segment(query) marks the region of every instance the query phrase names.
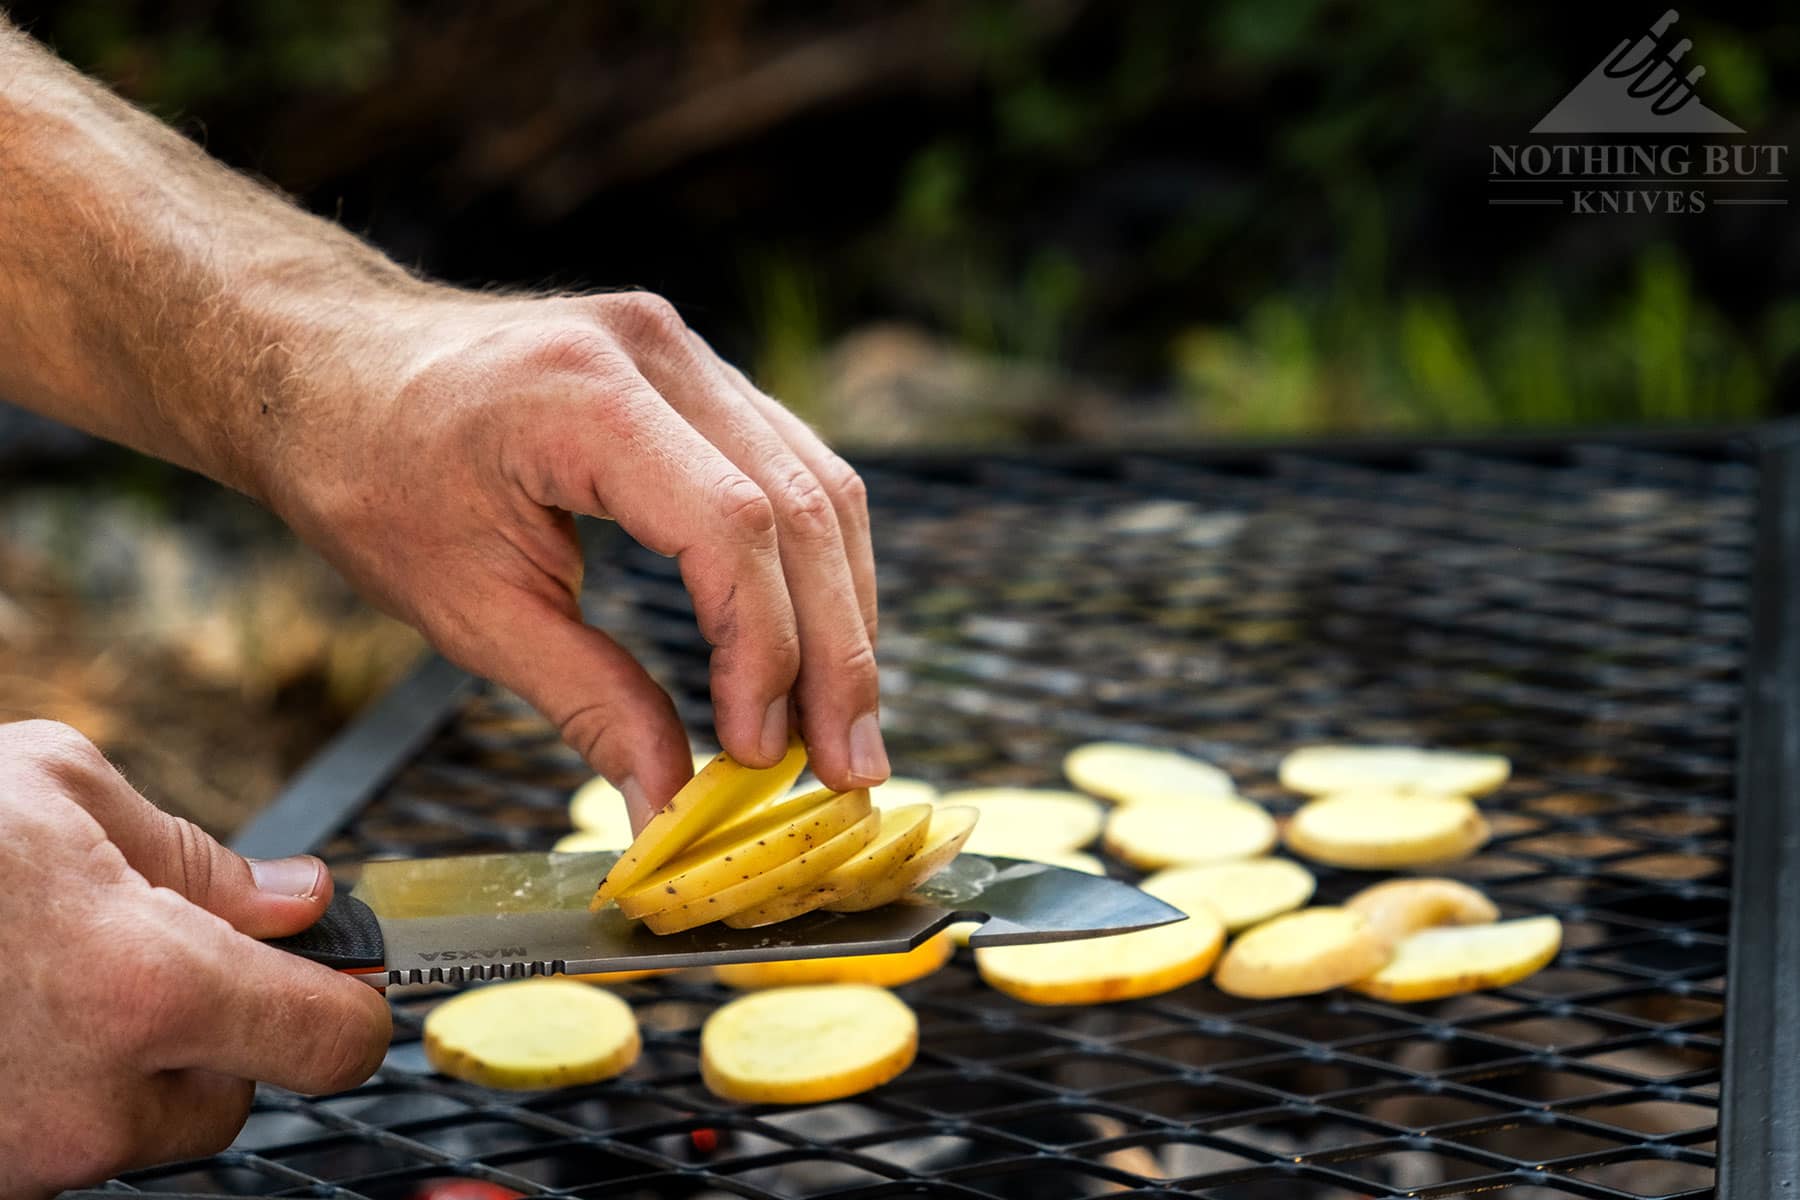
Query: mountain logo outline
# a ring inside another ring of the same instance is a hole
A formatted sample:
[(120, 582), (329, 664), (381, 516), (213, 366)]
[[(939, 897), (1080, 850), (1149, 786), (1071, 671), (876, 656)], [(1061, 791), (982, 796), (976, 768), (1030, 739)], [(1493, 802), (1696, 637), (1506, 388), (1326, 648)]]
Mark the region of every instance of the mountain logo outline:
[(1705, 66), (1695, 66), (1683, 77), (1678, 64), (1693, 44), (1685, 37), (1665, 49), (1662, 39), (1679, 18), (1678, 11), (1670, 8), (1643, 38), (1623, 40), (1532, 129), (1533, 134), (1620, 133), (1744, 133), (1743, 129), (1698, 101), (1696, 85), (1706, 73)]

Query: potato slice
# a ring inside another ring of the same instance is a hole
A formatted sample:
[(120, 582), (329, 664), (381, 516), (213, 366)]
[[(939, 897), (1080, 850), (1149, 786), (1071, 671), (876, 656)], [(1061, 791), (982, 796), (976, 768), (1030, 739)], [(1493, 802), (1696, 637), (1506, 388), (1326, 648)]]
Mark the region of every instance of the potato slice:
[(830, 872), (812, 887), (790, 892), (728, 916), (724, 921), (732, 928), (745, 929), (776, 923), (804, 914), (881, 881), (897, 871), (924, 846), (934, 806), (927, 804), (915, 804), (881, 812), (879, 832), (863, 850)]
[(1510, 776), (1511, 764), (1504, 756), (1392, 746), (1343, 746), (1321, 745), (1298, 748), (1283, 759), (1278, 770), (1281, 784), (1288, 789), (1310, 795), (1322, 795), (1361, 790), (1374, 790), (1476, 796), (1497, 788)]
[(901, 777), (890, 777), (887, 781), (871, 789), (872, 802), (885, 809), (935, 802), (940, 798), (940, 791), (935, 785), (923, 780)]
[(1385, 881), (1361, 890), (1345, 902), (1345, 907), (1363, 914), (1375, 932), (1391, 944), (1396, 944), (1412, 934), (1428, 928), (1446, 925), (1471, 925), (1492, 923), (1499, 918), (1499, 910), (1484, 894), (1466, 884), (1443, 878), (1404, 878)]
[(1277, 824), (1262, 807), (1248, 800), (1232, 798), (1187, 803), (1144, 803), (1115, 809), (1108, 818), (1103, 844), (1108, 852), (1140, 869), (1153, 870), (1180, 864), (1211, 863), (1258, 857), (1266, 853), (1277, 841)]
[(745, 990), (830, 983), (855, 983), (886, 987), (897, 987), (927, 976), (942, 968), (952, 955), (953, 945), (945, 932), (928, 939), (910, 951), (900, 953), (801, 959), (723, 965), (713, 968), (715, 979), (728, 986)]
[(1077, 747), (1064, 758), (1063, 766), (1066, 777), (1079, 789), (1122, 805), (1151, 801), (1183, 802), (1235, 796), (1235, 785), (1230, 775), (1216, 766), (1171, 750), (1116, 742), (1096, 742)]
[(1361, 914), (1340, 907), (1316, 907), (1285, 914), (1248, 930), (1235, 940), (1220, 961), (1213, 980), (1220, 989), (1235, 996), (1260, 999), (1311, 994), (1364, 979), (1380, 969), (1390, 959), (1390, 949)]
[(1306, 803), (1293, 815), (1284, 832), (1288, 846), (1304, 857), (1337, 866), (1365, 869), (1403, 867), (1446, 862), (1465, 857), (1485, 844), (1492, 831), (1472, 801), (1461, 796), (1369, 792), (1322, 797)]
[(554, 853), (582, 853), (600, 851), (618, 851), (623, 849), (625, 843), (603, 833), (582, 829), (578, 829), (559, 838), (552, 847)]
[[(1096, 876), (1106, 875), (1106, 868), (1100, 860), (1079, 850), (1049, 855), (1043, 855), (1033, 860)], [(980, 928), (981, 922), (957, 922), (947, 927), (945, 931), (958, 947), (968, 947), (971, 934)]]
[(865, 911), (900, 899), (949, 864), (963, 848), (980, 817), (978, 810), (963, 806), (939, 806), (931, 815), (924, 844), (919, 851), (884, 878), (824, 906), (828, 911), (843, 912)]
[(867, 846), (880, 830), (880, 814), (872, 810), (843, 831), (777, 866), (740, 881), (720, 891), (702, 895), (643, 917), (646, 926), (658, 934), (670, 934), (706, 924), (796, 890), (805, 890)]
[(1234, 862), (1177, 866), (1159, 872), (1145, 883), (1145, 888), (1167, 900), (1179, 895), (1184, 911), (1193, 903), (1204, 903), (1219, 916), (1229, 932), (1240, 931), (1307, 904), (1317, 884), (1312, 874), (1299, 864), (1280, 858), (1261, 858)]
[(423, 1026), (425, 1056), (433, 1068), (444, 1074), (487, 1087), (513, 1089), (539, 1089), (596, 1082), (620, 1074), (637, 1060), (641, 1044), (638, 1027), (629, 1005), (614, 995), (579, 982), (551, 978), (495, 984), (465, 991), (441, 1003), (428, 1014)]
[(1397, 944), (1390, 962), (1352, 986), (1353, 990), (1385, 1000), (1403, 1002), (1430, 1000), (1482, 989), (1502, 987), (1528, 977), (1554, 960), (1561, 946), (1562, 928), (1556, 917), (1544, 916), (1484, 924), (1426, 929), (1412, 934)]
[(761, 990), (726, 1003), (707, 1019), (701, 1033), (701, 1075), (708, 1089), (721, 1098), (749, 1103), (819, 1104), (875, 1088), (903, 1073), (915, 1057), (918, 1041), (917, 1019), (899, 998), (882, 988), (852, 983)]
[(980, 826), (965, 848), (971, 853), (1033, 859), (1041, 855), (1079, 849), (1091, 842), (1102, 826), (1103, 811), (1100, 805), (1086, 796), (1062, 790), (997, 787), (961, 790), (943, 795), (940, 804), (975, 808), (980, 814)]
[(703, 839), (616, 898), (619, 908), (635, 920), (711, 895), (768, 872), (831, 839), (872, 813), (866, 789), (843, 793), (820, 791), (774, 805), (753, 821), (732, 826), (728, 834)]
[[(602, 776), (595, 776), (575, 790), (569, 802), (569, 817), (576, 829), (590, 831), (615, 839), (598, 848), (621, 849), (629, 845), (632, 839), (626, 806), (622, 793)], [(697, 774), (713, 760), (714, 753), (695, 751), (693, 755), (693, 769)]]
[(1223, 925), (1210, 907), (1187, 896), (1182, 888), (1161, 887), (1154, 880), (1146, 881), (1143, 889), (1188, 913), (1186, 921), (1114, 936), (1036, 944), (976, 949), (976, 966), (985, 982), (1012, 997), (1035, 1005), (1085, 1005), (1166, 993), (1204, 976), (1217, 958), (1226, 938)]
[(748, 769), (721, 753), (673, 797), (646, 825), (603, 880), (589, 908), (594, 911), (644, 879), (736, 813), (786, 791), (804, 768), (807, 756), (798, 738), (791, 741), (788, 753), (776, 766), (765, 769)]

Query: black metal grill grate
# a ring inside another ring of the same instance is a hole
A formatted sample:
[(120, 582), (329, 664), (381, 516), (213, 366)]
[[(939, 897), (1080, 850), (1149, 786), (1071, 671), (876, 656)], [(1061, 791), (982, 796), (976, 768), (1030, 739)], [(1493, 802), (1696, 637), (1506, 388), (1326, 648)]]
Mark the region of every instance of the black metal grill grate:
[[(1715, 1173), (1737, 727), (1747, 644), (1756, 467), (1723, 444), (1675, 451), (1596, 446), (1524, 451), (1411, 450), (1378, 457), (1298, 454), (892, 461), (869, 466), (882, 572), (886, 722), (897, 768), (944, 783), (1056, 784), (1064, 749), (1109, 737), (1184, 748), (1228, 768), (1246, 794), (1291, 812), (1272, 776), (1281, 753), (1299, 743), (1340, 738), (1496, 750), (1514, 759), (1515, 779), (1485, 802), (1498, 836), (1459, 870), (1515, 915), (1549, 910), (1566, 922), (1565, 952), (1549, 970), (1508, 989), (1430, 1004), (1398, 1007), (1348, 995), (1251, 1004), (1199, 984), (1151, 1000), (1087, 1009), (1032, 1009), (982, 987), (966, 959), (902, 992), (923, 1019), (919, 1063), (892, 1085), (846, 1102), (791, 1110), (719, 1103), (697, 1081), (697, 1027), (724, 992), (691, 980), (625, 985), (647, 1033), (644, 1060), (621, 1081), (519, 1098), (430, 1075), (417, 1045), (418, 1022), (442, 993), (396, 994), (397, 1046), (375, 1083), (323, 1101), (266, 1091), (235, 1150), (214, 1160), (135, 1174), (114, 1188), (164, 1193), (404, 1196), (431, 1176), (485, 1177), (534, 1194), (663, 1197), (1208, 1195), (1222, 1200), (1487, 1195), (1516, 1199), (1712, 1195)], [(333, 860), (545, 846), (565, 829), (564, 801), (585, 773), (537, 719), (509, 697), (481, 690), (327, 850)], [(706, 672), (674, 565), (619, 542), (601, 550), (592, 615), (639, 650), (704, 738)], [(1340, 899), (1368, 877), (1322, 871), (1321, 898)]]

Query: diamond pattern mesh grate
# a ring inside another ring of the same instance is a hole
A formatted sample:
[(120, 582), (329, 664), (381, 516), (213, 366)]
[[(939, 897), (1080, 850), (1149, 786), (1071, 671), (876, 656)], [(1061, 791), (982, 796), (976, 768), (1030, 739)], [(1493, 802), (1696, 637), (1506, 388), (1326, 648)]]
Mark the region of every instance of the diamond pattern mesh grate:
[[(966, 957), (902, 992), (923, 1020), (919, 1062), (892, 1085), (853, 1100), (790, 1110), (717, 1102), (697, 1080), (697, 1028), (724, 992), (698, 980), (625, 985), (647, 1034), (644, 1060), (620, 1081), (541, 1094), (500, 1094), (431, 1075), (418, 1048), (418, 1023), (443, 992), (395, 993), (397, 1044), (376, 1082), (322, 1101), (267, 1090), (234, 1150), (214, 1160), (138, 1173), (112, 1187), (154, 1193), (406, 1196), (434, 1176), (486, 1177), (531, 1194), (624, 1197), (1035, 1197), (1200, 1195), (1230, 1200), (1476, 1195), (1521, 1199), (1712, 1195), (1728, 921), (1735, 736), (1746, 647), (1755, 469), (1731, 453), (1586, 447), (1528, 453), (1419, 451), (1369, 458), (1277, 454), (1211, 459), (1139, 454), (1092, 460), (894, 460), (868, 467), (882, 571), (885, 719), (897, 768), (944, 783), (1057, 784), (1064, 750), (1103, 737), (1173, 746), (1217, 762), (1278, 813), (1294, 807), (1272, 779), (1285, 749), (1316, 740), (1397, 741), (1507, 753), (1516, 777), (1485, 803), (1497, 837), (1458, 869), (1514, 915), (1553, 911), (1567, 927), (1563, 956), (1540, 975), (1500, 991), (1404, 1007), (1343, 994), (1279, 1002), (1239, 1002), (1202, 983), (1154, 999), (1088, 1009), (1032, 1009), (982, 987)], [(344, 865), (369, 856), (544, 847), (566, 829), (565, 798), (586, 772), (515, 699), (481, 691), (326, 852)], [(703, 741), (708, 712), (704, 666), (674, 564), (610, 541), (598, 558), (591, 615), (640, 651)], [(1322, 870), (1320, 898), (1339, 900), (1369, 877)]]

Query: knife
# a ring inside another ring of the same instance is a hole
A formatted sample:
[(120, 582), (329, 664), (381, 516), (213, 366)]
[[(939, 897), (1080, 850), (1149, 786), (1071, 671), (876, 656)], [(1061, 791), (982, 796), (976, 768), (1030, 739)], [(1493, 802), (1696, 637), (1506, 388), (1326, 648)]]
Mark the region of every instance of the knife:
[(612, 906), (593, 914), (586, 908), (596, 886), (619, 855), (610, 852), (516, 853), (368, 862), (352, 892), (337, 895), (319, 922), (301, 933), (269, 943), (379, 986), (690, 967), (725, 963), (905, 952), (957, 920), (982, 922), (969, 941), (975, 948), (1107, 936), (1185, 920), (1184, 913), (1127, 883), (1037, 862), (963, 854), (907, 898), (869, 912), (842, 914), (819, 911), (763, 928), (736, 930), (716, 924), (666, 936), (656, 935)]

